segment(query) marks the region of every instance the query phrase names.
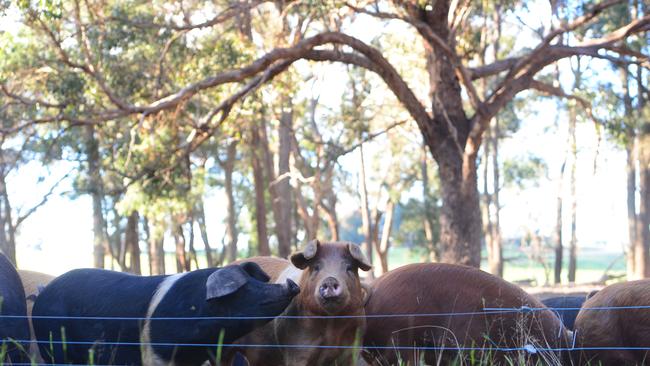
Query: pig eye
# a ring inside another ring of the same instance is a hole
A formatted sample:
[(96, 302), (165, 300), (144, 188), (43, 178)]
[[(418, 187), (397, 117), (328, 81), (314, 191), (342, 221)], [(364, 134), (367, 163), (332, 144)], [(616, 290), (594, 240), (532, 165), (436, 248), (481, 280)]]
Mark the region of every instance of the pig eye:
[(321, 267), (320, 264), (315, 264), (313, 267), (313, 271), (317, 272), (320, 271)]
[(355, 271), (354, 270), (354, 266), (351, 264), (347, 264), (346, 267), (346, 271), (351, 272)]

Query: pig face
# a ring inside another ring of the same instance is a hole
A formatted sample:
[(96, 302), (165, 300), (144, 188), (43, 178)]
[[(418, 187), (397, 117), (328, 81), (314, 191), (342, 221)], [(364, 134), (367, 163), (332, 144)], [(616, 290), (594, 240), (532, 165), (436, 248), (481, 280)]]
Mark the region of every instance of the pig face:
[(318, 314), (333, 315), (350, 312), (363, 307), (363, 293), (359, 278), (358, 269), (367, 271), (372, 267), (357, 245), (345, 242), (337, 243), (327, 243), (321, 244), (317, 239), (309, 242), (303, 250), (291, 256), (291, 262), (298, 268), (304, 270), (300, 284), (303, 290), (300, 300), (306, 310)]
[[(215, 316), (242, 317), (226, 321), (230, 330), (226, 333), (228, 338), (236, 339), (269, 321), (283, 312), (300, 290), (299, 286), (289, 278), (285, 284), (269, 284), (269, 276), (256, 263), (248, 262), (238, 265), (230, 265), (217, 270), (209, 276), (206, 285), (206, 295), (209, 312)], [(261, 319), (252, 319), (257, 317)]]

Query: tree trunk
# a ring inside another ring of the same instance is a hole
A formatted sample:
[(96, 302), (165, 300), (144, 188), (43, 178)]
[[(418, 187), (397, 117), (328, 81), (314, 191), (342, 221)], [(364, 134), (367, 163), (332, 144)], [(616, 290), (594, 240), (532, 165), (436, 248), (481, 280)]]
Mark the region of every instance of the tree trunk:
[[(650, 123), (641, 124), (639, 135), (639, 172), (640, 194), (640, 206), (639, 219), (637, 225), (638, 232), (635, 248), (635, 270), (637, 278), (645, 278), (650, 277), (650, 234), (649, 230), (650, 222)], [(638, 103), (639, 115), (643, 115), (645, 104), (645, 99), (642, 93), (638, 94)], [(643, 79), (641, 74), (637, 71), (637, 90), (643, 90)]]
[(223, 166), (224, 170), (224, 183), (226, 194), (227, 217), (226, 234), (227, 244), (226, 249), (226, 256), (228, 263), (234, 262), (237, 258), (238, 229), (237, 228), (237, 213), (235, 205), (235, 199), (233, 185), (233, 179), (234, 165), (237, 153), (237, 146), (238, 142), (235, 140), (228, 145), (227, 152), (227, 159)]
[[(197, 269), (201, 268), (198, 259), (198, 255), (195, 248), (195, 229), (194, 225), (195, 223), (194, 214), (193, 212), (188, 223), (189, 225), (189, 234), (188, 232), (189, 238), (188, 242), (189, 252), (189, 270), (191, 270), (191, 263), (194, 262), (196, 270)], [(207, 250), (206, 255), (207, 257)]]
[(297, 207), (299, 216), (303, 223), (303, 227), (305, 231), (305, 240), (311, 240), (317, 238), (318, 228), (314, 226), (314, 221), (309, 213), (307, 202), (303, 195), (301, 189), (303, 188), (299, 187), (295, 191), (295, 196), (297, 203)]
[(492, 137), (492, 132), (489, 128), (486, 132), (485, 141), (483, 148), (483, 186), (484, 208), (484, 217), (485, 221), (484, 226), (485, 238), (489, 271), (491, 274), (496, 275), (494, 265), (494, 259), (495, 255), (493, 245), (493, 230), (492, 228), (493, 224), (491, 212), (492, 204), (492, 195), (489, 188), (490, 174), (490, 165), (489, 161), (491, 156), (490, 152), (492, 145), (491, 141)]
[[(210, 245), (208, 236), (205, 216), (204, 203), (201, 198), (197, 204), (195, 215), (196, 220), (198, 224), (201, 237), (204, 244), (204, 248), (208, 267), (212, 267), (215, 266), (213, 255), (213, 251)], [(230, 196), (228, 196), (233, 194), (232, 189), (232, 171), (230, 171), (228, 179), (225, 184), (227, 189), (226, 188), (227, 203), (230, 204)], [(227, 221), (230, 221), (230, 212), (228, 211)], [(227, 223), (226, 231), (228, 231), (229, 223)]]
[(421, 161), (422, 187), (423, 203), (426, 214), (424, 215), (423, 222), (426, 244), (429, 254), (429, 260), (432, 262), (438, 262), (440, 257), (439, 248), (436, 242), (436, 239), (434, 235), (434, 206), (431, 205), (430, 192), (430, 187), (428, 173), (427, 148), (425, 143), (423, 143), (422, 148)]
[[(480, 141), (473, 141), (473, 145), (466, 149), (472, 124), (465, 114), (459, 81), (456, 76), (451, 58), (439, 47), (425, 41), (426, 68), (429, 75), (430, 95), (432, 103), (433, 121), (419, 121), (423, 136), (432, 155), (438, 164), (443, 203), (440, 214), (440, 229), (441, 261), (480, 267), (482, 234), (481, 212), (477, 181), (476, 156), (480, 147)], [(445, 41), (451, 39), (448, 24), (450, 1), (437, 1), (430, 12), (421, 12), (416, 10), (413, 16), (424, 21), (433, 33)], [(484, 124), (484, 120), (478, 120), (474, 123)]]
[[(388, 257), (390, 246), (390, 237), (392, 230), (393, 220), (394, 216), (395, 204), (392, 199), (388, 199), (386, 206), (386, 213), (384, 217), (381, 239), (379, 243), (375, 241), (377, 245), (376, 250), (380, 259), (381, 269), (381, 274), (388, 272)], [(374, 224), (378, 226), (378, 223)]]
[(188, 260), (186, 250), (186, 242), (184, 233), (183, 228), (181, 223), (174, 223), (172, 229), (173, 234), (175, 243), (176, 265), (177, 274), (185, 271), (189, 271), (190, 263)]
[(567, 159), (566, 156), (561, 166), (556, 201), (556, 224), (554, 232), (554, 249), (555, 253), (554, 268), (554, 284), (561, 284), (561, 275), (563, 267), (563, 245), (562, 238), (563, 216), (563, 196), (562, 198), (563, 191), (564, 173)]
[(278, 180), (271, 184), (275, 184), (277, 193), (276, 200), (278, 216), (276, 219), (276, 233), (278, 241), (278, 253), (280, 257), (287, 258), (291, 252), (291, 228), (292, 224), (291, 215), (293, 201), (291, 195), (291, 190), (289, 173), (290, 169), (290, 158), (292, 141), (293, 125), (293, 108), (290, 98), (283, 109), (278, 128), (279, 141), (278, 158)]
[(150, 242), (149, 247), (150, 275), (160, 275), (165, 274), (164, 247), (163, 249), (164, 241), (164, 231), (161, 223), (158, 223), (154, 220), (149, 220), (150, 232), (149, 238)]
[[(627, 206), (628, 229), (629, 241), (627, 252), (627, 279), (631, 280), (636, 278), (635, 263), (635, 244), (637, 241), (637, 234), (638, 230), (637, 226), (636, 201), (636, 165), (635, 146), (636, 134), (635, 127), (632, 123), (628, 122), (625, 127), (626, 128), (625, 143), (626, 154), (627, 196), (626, 202)], [(629, 71), (626, 65), (621, 68), (621, 77), (622, 81), (625, 116), (632, 116), (633, 114), (631, 97), (629, 89)]]
[(107, 243), (104, 230), (105, 225), (102, 207), (103, 192), (102, 181), (100, 170), (100, 160), (98, 144), (96, 139), (93, 125), (89, 125), (85, 127), (86, 137), (86, 153), (88, 161), (88, 190), (92, 197), (94, 245), (93, 246), (94, 268), (104, 268), (104, 260), (106, 251)]
[(571, 160), (570, 183), (571, 207), (571, 236), (569, 248), (568, 279), (569, 283), (575, 283), (577, 266), (577, 234), (576, 230), (577, 220), (577, 207), (576, 184), (577, 156), (576, 127), (577, 121), (576, 106), (569, 106), (569, 133), (572, 159)]
[(265, 191), (266, 183), (261, 159), (259, 155), (261, 146), (261, 140), (259, 126), (251, 126), (250, 130), (251, 136), (251, 163), (253, 172), (253, 176), (255, 196), (255, 216), (258, 250), (258, 255), (265, 256), (271, 255), (268, 239), (266, 213), (267, 209), (266, 206)]
[(6, 173), (4, 163), (2, 160), (2, 155), (0, 155), (0, 252), (6, 255), (9, 260), (16, 266), (15, 226), (14, 228), (11, 210), (11, 206), (8, 195), (6, 183)]
[(127, 269), (126, 260), (126, 244), (124, 239), (123, 241), (123, 231), (121, 225), (122, 221), (122, 217), (114, 205), (112, 209), (113, 213), (113, 220), (112, 224), (114, 232), (109, 235), (106, 226), (105, 229), (105, 237), (108, 237), (110, 259), (111, 263), (111, 269), (114, 269), (114, 263), (116, 260), (120, 268), (123, 271)]
[(125, 246), (130, 258), (128, 268), (129, 272), (140, 275), (141, 271), (139, 240), (138, 227), (139, 215), (137, 211), (133, 211), (128, 217), (125, 233)]
[[(338, 220), (335, 207), (333, 208), (329, 207), (325, 205), (320, 206), (323, 211), (329, 229), (330, 235), (330, 240), (336, 242), (334, 241), (339, 241), (339, 227)], [(331, 203), (335, 205), (335, 202)]]
[[(467, 265), (476, 267), (480, 267), (480, 246), (482, 234), (481, 214), (477, 184), (477, 176), (476, 157), (469, 155), (458, 156), (454, 154), (446, 154), (440, 158), (439, 169), (443, 203), (440, 216), (440, 226), (441, 262)], [(435, 150), (434, 146), (428, 145), (431, 151)]]
[(503, 277), (503, 253), (501, 240), (500, 221), (500, 202), (499, 198), (500, 192), (500, 171), (498, 153), (500, 130), (499, 121), (498, 117), (494, 117), (494, 131), (492, 139), (492, 160), (493, 164), (492, 168), (493, 178), (493, 195), (492, 200), (494, 212), (494, 216), (491, 228), (492, 260), (490, 264), (490, 272), (499, 277)]
[(635, 271), (635, 278), (639, 279), (648, 277), (648, 258), (649, 254), (648, 245), (650, 241), (650, 233), (649, 229), (650, 221), (650, 137), (644, 130), (640, 139), (639, 173), (640, 193), (640, 204), (637, 239), (635, 245), (634, 255), (635, 263), (634, 267)]
[[(363, 148), (363, 144), (361, 144), (359, 148), (360, 156), (360, 165), (359, 186), (361, 205), (362, 228), (365, 236), (365, 243), (362, 243), (365, 247), (367, 257), (371, 265), (373, 261), (373, 247), (372, 228), (372, 224), (370, 220), (369, 203), (368, 203), (365, 166)], [(373, 271), (369, 271), (369, 275), (372, 279), (374, 276)]]

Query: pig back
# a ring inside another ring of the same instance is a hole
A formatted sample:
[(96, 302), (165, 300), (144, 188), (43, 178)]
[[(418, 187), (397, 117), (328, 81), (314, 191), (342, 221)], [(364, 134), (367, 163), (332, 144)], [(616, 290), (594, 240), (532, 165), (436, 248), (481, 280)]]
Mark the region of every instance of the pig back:
[[(600, 363), (604, 365), (637, 364), (646, 363), (650, 354), (646, 348), (650, 346), (650, 309), (645, 307), (650, 305), (650, 279), (644, 279), (609, 285), (585, 301), (575, 321), (576, 346), (577, 350), (574, 358), (580, 358), (582, 362)], [(610, 348), (606, 350), (589, 350), (589, 348), (603, 348)], [(644, 348), (634, 350), (625, 348)]]
[[(366, 305), (367, 329), (364, 339), (364, 357), (371, 363), (383, 360), (393, 364), (400, 359), (413, 363), (423, 357), (426, 362), (436, 362), (439, 356), (448, 361), (471, 354), (475, 357), (490, 357), (486, 361), (492, 362), (494, 357), (501, 359), (506, 356), (503, 352), (495, 352), (495, 348), (556, 348), (567, 344), (567, 334), (560, 321), (550, 310), (538, 311), (505, 311), (485, 312), (485, 308), (543, 308), (543, 304), (518, 287), (492, 275), (474, 268), (456, 265), (428, 263), (408, 265), (389, 272), (376, 280), (371, 287), (371, 294)], [(459, 353), (448, 349), (467, 348)]]

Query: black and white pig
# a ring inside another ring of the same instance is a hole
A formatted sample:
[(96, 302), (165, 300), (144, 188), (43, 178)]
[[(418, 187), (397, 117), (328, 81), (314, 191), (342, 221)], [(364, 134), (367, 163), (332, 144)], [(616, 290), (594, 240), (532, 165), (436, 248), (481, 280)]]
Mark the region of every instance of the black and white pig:
[(205, 269), (168, 276), (140, 276), (98, 269), (81, 269), (70, 271), (51, 282), (38, 296), (33, 311), (34, 328), (42, 357), (48, 362), (61, 363), (65, 362), (128, 365), (199, 365), (207, 361), (213, 361), (218, 343), (228, 344), (269, 321), (283, 311), (300, 290), (294, 282), (289, 280), (284, 284), (268, 284), (269, 276), (254, 262), (217, 268)]
[(29, 362), (29, 343), (30, 333), (27, 315), (27, 310), (24, 290), (19, 276), (16, 270), (7, 257), (0, 253), (0, 355), (2, 354), (1, 349), (5, 347), (5, 357), (0, 357), (0, 365), (7, 363), (22, 363)]

